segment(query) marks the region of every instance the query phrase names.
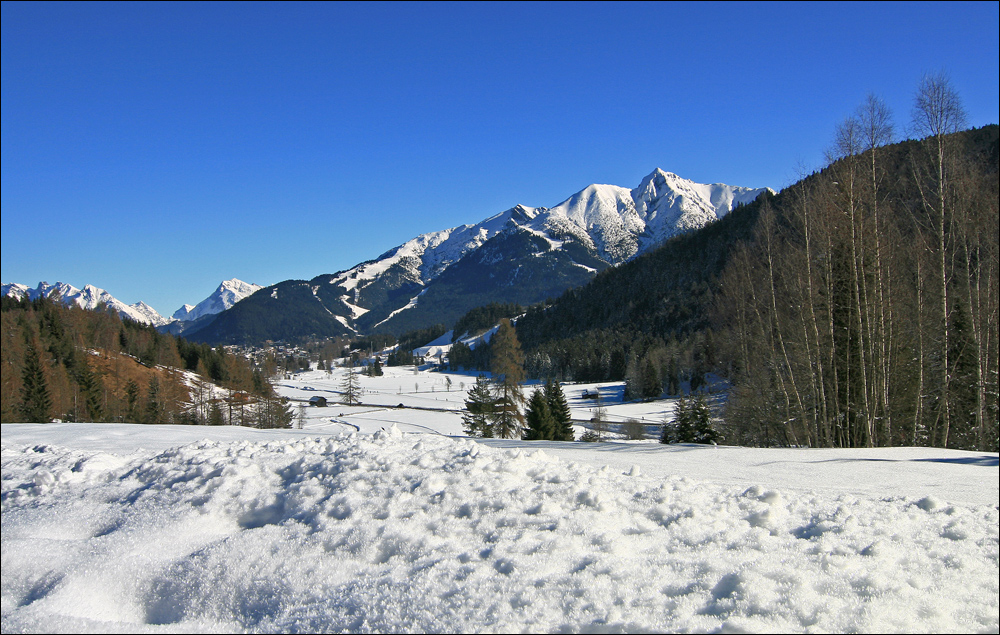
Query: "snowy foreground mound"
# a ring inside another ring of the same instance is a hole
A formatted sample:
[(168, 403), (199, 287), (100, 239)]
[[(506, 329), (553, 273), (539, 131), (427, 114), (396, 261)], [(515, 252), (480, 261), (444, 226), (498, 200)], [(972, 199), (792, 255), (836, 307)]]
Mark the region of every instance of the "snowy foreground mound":
[(998, 624), (998, 506), (951, 505), (929, 496), (918, 499), (799, 494), (752, 485), (736, 487), (576, 464), (539, 452), (496, 448), (445, 436), (403, 434), (394, 429), (371, 436), (301, 437), (263, 443), (204, 441), (159, 452), (144, 451), (128, 456), (50, 446), (4, 443), (2, 459), (2, 632), (36, 631), (467, 632), (858, 631), (996, 631)]

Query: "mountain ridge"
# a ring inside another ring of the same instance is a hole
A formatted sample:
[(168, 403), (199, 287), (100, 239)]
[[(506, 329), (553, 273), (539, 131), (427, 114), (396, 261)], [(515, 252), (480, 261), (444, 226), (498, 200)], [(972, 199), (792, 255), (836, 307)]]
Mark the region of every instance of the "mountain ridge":
[(599, 184), (589, 185), (551, 208), (517, 205), (477, 223), (424, 233), (348, 270), (304, 280), (280, 282), (253, 295), (249, 302), (225, 313), (190, 336), (203, 341), (236, 343), (250, 339), (284, 339), (314, 335), (351, 335), (381, 330), (398, 333), (456, 319), (472, 308), (490, 302), (534, 303), (584, 283), (603, 269), (623, 263), (675, 235), (696, 229), (721, 218), (737, 206), (749, 202), (771, 188), (754, 188), (694, 182), (657, 168), (633, 188)]
[(163, 316), (149, 305), (142, 301), (132, 304), (125, 304), (103, 289), (87, 283), (82, 290), (68, 283), (60, 282), (53, 284), (42, 281), (34, 288), (18, 283), (4, 283), (0, 289), (0, 295), (17, 299), (26, 298), (32, 300), (42, 297), (52, 298), (59, 297), (66, 305), (74, 305), (89, 310), (96, 310), (102, 303), (118, 313), (121, 317), (160, 328), (168, 328), (173, 324), (179, 322), (191, 322), (206, 316), (222, 312), (262, 287), (233, 278), (222, 282), (216, 291), (196, 305), (185, 305), (179, 309), (169, 318)]

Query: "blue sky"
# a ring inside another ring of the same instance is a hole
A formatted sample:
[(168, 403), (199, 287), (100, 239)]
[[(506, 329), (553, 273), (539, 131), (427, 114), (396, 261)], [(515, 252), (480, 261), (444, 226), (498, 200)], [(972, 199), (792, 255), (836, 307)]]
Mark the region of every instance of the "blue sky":
[(820, 168), (835, 127), (872, 92), (887, 101), (904, 136), (916, 87), (923, 73), (945, 71), (963, 100), (972, 126), (999, 122), (1000, 3), (754, 3), (352, 4), (2, 3), (2, 282), (95, 284), (128, 303), (144, 300), (165, 315), (207, 296), (225, 278), (265, 284), (348, 269), (421, 233), (479, 221), (514, 205), (553, 206), (593, 182), (633, 187), (656, 166), (696, 181), (778, 189), (795, 181), (798, 170)]

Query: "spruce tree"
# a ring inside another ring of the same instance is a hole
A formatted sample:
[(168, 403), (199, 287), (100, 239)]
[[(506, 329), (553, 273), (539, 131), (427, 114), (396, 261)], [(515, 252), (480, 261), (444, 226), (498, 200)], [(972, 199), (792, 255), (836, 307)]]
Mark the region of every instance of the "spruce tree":
[(139, 423), (138, 403), (139, 395), (139, 386), (133, 379), (129, 379), (126, 383), (125, 388), (126, 405), (125, 422), (134, 423)]
[(664, 444), (671, 444), (677, 442), (676, 428), (673, 422), (668, 419), (668, 415), (664, 415), (663, 419), (660, 442)]
[(528, 403), (526, 415), (526, 426), (524, 434), (524, 440), (553, 440), (555, 436), (555, 425), (546, 399), (542, 390), (535, 389)]
[(103, 392), (103, 384), (99, 374), (92, 371), (86, 359), (82, 359), (76, 366), (76, 379), (87, 413), (87, 420), (94, 422), (101, 421), (103, 417), (103, 406), (102, 402)]
[(224, 425), (224, 416), (221, 408), (217, 400), (213, 400), (209, 409), (208, 424), (213, 426)]
[(553, 422), (554, 434), (552, 438), (559, 441), (574, 441), (574, 434), (569, 407), (564, 394), (559, 383), (550, 379), (545, 385), (545, 396)]
[(640, 373), (640, 390), (643, 400), (647, 401), (659, 398), (663, 392), (662, 383), (657, 369), (655, 364), (651, 358), (647, 357), (642, 363)]
[(290, 429), (295, 416), (292, 406), (286, 398), (275, 395), (265, 398), (269, 412), (267, 419), (270, 427), (284, 429)]
[(494, 400), (489, 381), (486, 376), (481, 374), (477, 378), (476, 382), (468, 392), (468, 398), (465, 402), (466, 412), (463, 416), (463, 423), (465, 431), (469, 436), (478, 437), (493, 437), (492, 419), (494, 408)]
[(673, 425), (665, 423), (661, 443), (713, 443), (717, 441), (718, 435), (711, 424), (711, 411), (703, 394), (699, 394), (695, 397), (687, 398), (681, 397), (677, 403)]
[(634, 353), (628, 357), (625, 374), (625, 380), (624, 401), (630, 401), (642, 397), (640, 365)]
[(694, 403), (690, 397), (686, 398), (682, 397), (679, 403), (676, 418), (676, 431), (679, 443), (688, 443), (693, 442), (696, 428), (694, 418)]
[(711, 411), (703, 394), (699, 393), (691, 404), (689, 411), (689, 416), (692, 433), (691, 442), (698, 443), (714, 443), (718, 440), (718, 435), (711, 424)]
[(46, 423), (50, 422), (51, 399), (38, 353), (33, 343), (29, 341), (26, 352), (24, 368), (22, 372), (22, 399), (19, 410), (25, 422)]
[(155, 424), (162, 423), (163, 405), (161, 401), (159, 381), (155, 374), (149, 379), (144, 417), (144, 423)]

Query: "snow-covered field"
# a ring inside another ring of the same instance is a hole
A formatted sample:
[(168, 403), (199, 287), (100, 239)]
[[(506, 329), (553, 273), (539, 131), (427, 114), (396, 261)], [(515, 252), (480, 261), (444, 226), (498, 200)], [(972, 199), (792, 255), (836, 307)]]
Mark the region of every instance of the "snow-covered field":
[[(303, 430), (267, 431), (245, 429), (109, 424), (11, 424), (2, 426), (2, 632), (353, 631), (495, 632), (834, 631), (998, 632), (998, 454), (907, 448), (863, 450), (778, 450), (615, 442), (596, 444), (461, 439), (460, 406), (474, 377), (436, 374), (391, 369), (384, 378), (362, 378), (364, 407), (309, 408)], [(301, 400), (318, 394), (336, 400), (341, 377), (309, 372), (283, 383), (282, 393)], [(615, 386), (607, 385), (611, 419), (636, 416), (656, 423), (671, 404), (614, 404)], [(566, 386), (575, 416), (586, 420), (593, 404), (578, 398), (584, 387)]]

